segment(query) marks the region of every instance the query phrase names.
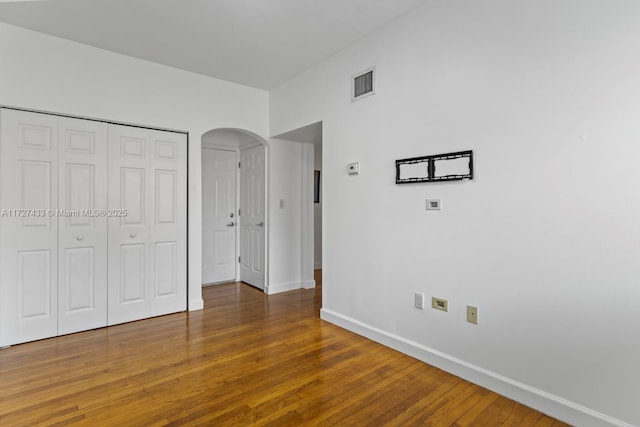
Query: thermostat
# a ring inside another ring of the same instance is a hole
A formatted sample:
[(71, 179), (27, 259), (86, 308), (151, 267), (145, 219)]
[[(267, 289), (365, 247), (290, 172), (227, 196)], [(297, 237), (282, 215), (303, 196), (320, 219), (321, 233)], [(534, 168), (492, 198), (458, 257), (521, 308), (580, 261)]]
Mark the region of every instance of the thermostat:
[(359, 162), (356, 162), (348, 164), (347, 169), (348, 174), (351, 175), (355, 175), (359, 174)]

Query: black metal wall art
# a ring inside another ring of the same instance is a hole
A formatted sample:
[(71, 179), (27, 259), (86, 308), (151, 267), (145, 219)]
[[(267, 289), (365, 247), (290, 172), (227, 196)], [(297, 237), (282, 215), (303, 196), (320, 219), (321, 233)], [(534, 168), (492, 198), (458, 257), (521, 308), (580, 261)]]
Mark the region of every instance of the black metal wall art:
[(425, 182), (432, 182), (473, 179), (473, 154), (472, 150), (458, 152), (426, 156), (396, 160), (396, 184), (401, 184)]

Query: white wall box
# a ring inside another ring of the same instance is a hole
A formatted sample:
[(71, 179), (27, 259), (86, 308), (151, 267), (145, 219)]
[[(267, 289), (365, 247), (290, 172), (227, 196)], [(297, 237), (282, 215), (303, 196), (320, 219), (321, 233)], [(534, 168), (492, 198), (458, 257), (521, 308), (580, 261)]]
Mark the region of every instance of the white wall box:
[(74, 118), (2, 108), (0, 112), (0, 322), (0, 347), (178, 311), (186, 310), (186, 172), (186, 135), (178, 132), (160, 131)]

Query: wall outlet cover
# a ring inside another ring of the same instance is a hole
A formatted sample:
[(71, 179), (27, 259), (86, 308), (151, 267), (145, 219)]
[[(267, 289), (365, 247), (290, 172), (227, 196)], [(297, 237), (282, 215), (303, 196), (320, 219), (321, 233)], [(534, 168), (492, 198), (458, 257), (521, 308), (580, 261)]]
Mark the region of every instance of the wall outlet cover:
[(448, 301), (444, 299), (433, 297), (432, 298), (432, 308), (435, 309), (443, 311), (448, 312)]
[(441, 200), (439, 199), (427, 199), (426, 202), (426, 210), (441, 210)]
[(467, 305), (467, 322), (474, 324), (478, 324), (478, 308), (474, 306)]

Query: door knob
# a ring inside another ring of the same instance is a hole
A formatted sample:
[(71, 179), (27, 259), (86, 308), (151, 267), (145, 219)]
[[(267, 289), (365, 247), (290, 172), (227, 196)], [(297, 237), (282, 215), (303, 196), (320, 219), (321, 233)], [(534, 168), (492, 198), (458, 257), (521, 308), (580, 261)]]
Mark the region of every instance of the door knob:
[(83, 240), (83, 236), (80, 236), (80, 235), (76, 237), (77, 241), (81, 241)]
[(129, 234), (130, 239), (131, 238), (135, 238), (136, 234), (132, 232), (132, 233)]
[(235, 225), (234, 222), (231, 222), (227, 224), (227, 227), (233, 227)]
[(256, 224), (257, 226), (262, 227), (264, 226), (264, 222), (259, 222), (261, 223)]

